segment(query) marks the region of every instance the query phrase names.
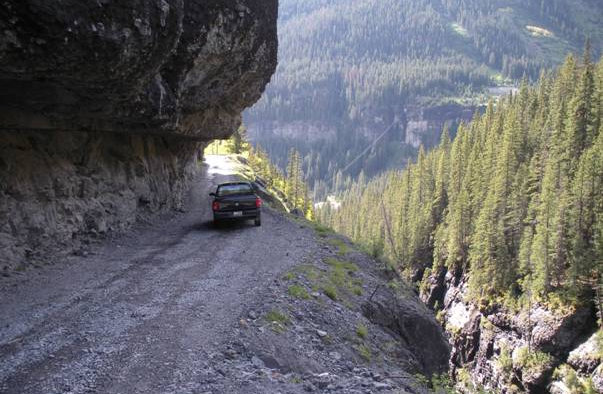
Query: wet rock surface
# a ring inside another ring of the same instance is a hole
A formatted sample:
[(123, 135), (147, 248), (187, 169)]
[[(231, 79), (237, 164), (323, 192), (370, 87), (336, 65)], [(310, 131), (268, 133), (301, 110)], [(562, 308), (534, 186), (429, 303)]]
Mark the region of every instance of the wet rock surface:
[[(292, 219), (266, 208), (261, 228), (247, 224), (212, 227), (207, 193), (219, 183), (233, 178), (222, 171), (219, 159), (209, 169), (208, 181), (197, 177), (182, 214), (175, 217), (155, 220), (151, 225), (139, 225), (136, 232), (90, 248), (88, 257), (73, 256), (59, 264), (34, 270), (0, 280), (0, 313), (4, 318), (0, 330), (0, 391), (25, 393), (146, 392), (211, 393), (324, 392), (351, 393), (428, 392), (412, 375), (427, 372), (421, 362), (427, 356), (403, 340), (402, 334), (371, 322), (362, 309), (383, 279), (373, 260), (349, 247), (346, 241), (331, 234), (318, 233), (300, 219)], [(433, 322), (430, 312), (419, 313), (417, 296), (400, 288), (398, 307), (412, 307), (411, 318)], [(337, 293), (325, 291), (331, 284)], [(384, 292), (379, 302), (386, 302)], [(432, 340), (441, 340), (441, 333)]]

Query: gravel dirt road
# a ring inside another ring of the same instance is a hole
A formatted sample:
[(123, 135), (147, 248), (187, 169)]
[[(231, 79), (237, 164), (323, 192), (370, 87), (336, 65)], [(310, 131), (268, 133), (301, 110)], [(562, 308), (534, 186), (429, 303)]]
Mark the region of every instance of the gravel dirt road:
[(231, 162), (224, 158), (210, 156), (191, 193), (186, 212), (141, 226), (136, 231), (92, 247), (88, 256), (79, 256), (0, 280), (0, 393), (141, 393), (272, 392), (278, 390), (267, 383), (246, 386), (245, 372), (235, 373), (225, 365), (232, 341), (236, 340), (239, 317), (246, 314), (248, 306), (256, 304), (265, 289), (275, 278), (312, 253), (316, 247), (311, 230), (296, 225), (279, 214), (265, 208), (262, 227), (255, 227), (251, 223), (213, 228), (208, 194), (219, 183), (233, 179)]

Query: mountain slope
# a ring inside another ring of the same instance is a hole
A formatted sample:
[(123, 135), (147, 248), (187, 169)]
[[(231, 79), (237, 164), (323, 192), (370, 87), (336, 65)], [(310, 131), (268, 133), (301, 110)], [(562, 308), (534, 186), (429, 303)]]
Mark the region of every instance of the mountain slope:
[(451, 360), (458, 378), (461, 370), (471, 373), (468, 382), (490, 390), (503, 386), (503, 392), (513, 392), (513, 386), (528, 392), (542, 392), (549, 389), (553, 378), (577, 385), (576, 392), (587, 392), (591, 384), (603, 391), (603, 371), (600, 341), (593, 354), (576, 355), (578, 360), (569, 358), (570, 352), (592, 336), (591, 344), (601, 339), (603, 256), (603, 61), (594, 64), (586, 53), (582, 62), (570, 57), (556, 74), (543, 76), (537, 86), (522, 85), (517, 95), (507, 97), (468, 124), (461, 127), (453, 141), (444, 131), (439, 147), (428, 153), (420, 151), (417, 161), (403, 170), (389, 172), (366, 183), (357, 183), (344, 193), (339, 207), (331, 210), (329, 205), (317, 213), (322, 221), (347, 235), (390, 262), (414, 281), (420, 289), (424, 300), (434, 309), (449, 332), (454, 348)]
[(450, 122), (454, 125), (461, 119), (468, 120), (491, 87), (527, 76), (537, 78), (541, 68), (559, 64), (567, 52), (581, 50), (587, 36), (591, 37), (595, 54), (600, 54), (603, 38), (603, 27), (599, 17), (603, 12), (603, 3), (590, 0), (525, 1), (503, 0), (471, 0), (462, 2), (441, 0), (397, 1), (389, 0), (311, 1), (283, 0), (280, 6), (279, 27), (280, 51), (277, 71), (263, 98), (245, 117), (253, 139), (264, 146), (283, 169), (288, 148), (293, 145), (306, 157), (306, 173), (311, 183), (317, 180), (333, 180), (338, 172), (391, 124), (391, 129), (368, 155), (350, 168), (348, 174), (356, 175), (363, 169), (369, 176), (391, 166), (401, 166), (421, 143), (432, 147), (436, 142), (443, 123)]

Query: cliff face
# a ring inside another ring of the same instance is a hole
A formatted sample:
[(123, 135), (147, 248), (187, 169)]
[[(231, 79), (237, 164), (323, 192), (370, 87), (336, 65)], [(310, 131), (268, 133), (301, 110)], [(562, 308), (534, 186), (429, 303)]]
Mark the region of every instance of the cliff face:
[(502, 307), (485, 307), (466, 301), (467, 287), (467, 277), (460, 272), (448, 272), (443, 269), (431, 276), (428, 286), (423, 289), (421, 297), (430, 307), (439, 309), (438, 316), (449, 334), (451, 347), (450, 367), (463, 392), (494, 391), (504, 393), (523, 392), (540, 393), (549, 392), (560, 393), (579, 392), (585, 388), (568, 387), (569, 375), (578, 376), (585, 381), (590, 380), (597, 391), (603, 390), (603, 364), (596, 343), (598, 337), (595, 311), (589, 306), (556, 309), (536, 303), (518, 312)]
[(0, 202), (0, 266), (6, 268), (41, 257), (50, 249), (73, 250), (82, 238), (124, 228), (146, 213), (179, 207), (189, 179), (195, 169), (198, 152), (207, 140), (227, 137), (239, 125), (241, 111), (259, 99), (276, 66), (277, 42), (276, 32), (277, 0), (202, 1), (198, 0), (140, 0), (84, 2), (69, 0), (51, 4), (41, 0), (3, 1), (0, 13)]

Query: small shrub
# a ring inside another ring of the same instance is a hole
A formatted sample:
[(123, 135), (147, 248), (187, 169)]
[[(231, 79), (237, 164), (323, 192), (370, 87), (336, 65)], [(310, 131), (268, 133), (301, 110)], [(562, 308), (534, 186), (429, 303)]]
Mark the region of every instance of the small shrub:
[(513, 368), (513, 360), (508, 347), (506, 346), (508, 345), (502, 345), (501, 347), (501, 351), (497, 361), (499, 366), (503, 372), (507, 376), (512, 372)]
[(525, 346), (518, 349), (516, 362), (519, 367), (529, 373), (535, 373), (540, 371), (549, 365), (550, 365), (552, 359), (549, 354), (541, 351), (535, 350), (530, 352), (527, 346)]
[(311, 264), (306, 264), (298, 266), (293, 270), (297, 272), (302, 275), (311, 282), (315, 282), (319, 280), (323, 273)]
[(460, 368), (456, 370), (457, 376), (457, 381), (461, 384), (466, 388), (471, 388), (474, 386), (473, 385), (470, 374), (467, 370), (463, 368)]
[(332, 285), (326, 285), (323, 287), (323, 291), (325, 295), (334, 301), (338, 300), (337, 299), (337, 292), (336, 288)]
[(442, 325), (446, 324), (445, 323), (446, 314), (445, 310), (439, 310), (436, 314), (436, 320)]
[(434, 374), (431, 378), (431, 384), (434, 392), (439, 393), (455, 393), (454, 385), (450, 377), (445, 373), (440, 374)]
[(430, 284), (431, 268), (426, 268), (425, 270), (419, 286), (420, 292), (422, 294), (426, 294), (429, 290), (430, 288)]
[(356, 328), (356, 333), (359, 338), (364, 339), (367, 337), (368, 333), (368, 328), (364, 325), (365, 324), (359, 323)]
[(293, 285), (288, 288), (288, 294), (294, 298), (299, 299), (309, 299), (310, 297), (307, 291), (303, 286), (297, 285)]
[(358, 271), (358, 267), (356, 264), (346, 261), (339, 260), (334, 258), (328, 258), (324, 261), (334, 269), (339, 270), (343, 270), (349, 272), (354, 272)]
[(271, 310), (265, 315), (265, 319), (266, 321), (274, 323), (287, 324), (290, 322), (290, 318), (285, 314), (277, 310)]
[(372, 355), (371, 349), (366, 345), (365, 344), (361, 344), (356, 346), (356, 350), (360, 356), (360, 357), (364, 359), (365, 361), (370, 362)]
[(427, 387), (430, 383), (429, 379), (424, 375), (420, 373), (417, 373), (413, 375), (415, 381), (418, 385), (423, 387)]
[(571, 366), (564, 364), (555, 369), (555, 371), (553, 374), (553, 379), (560, 380), (564, 383), (572, 394), (593, 394), (598, 393), (596, 389), (591, 378), (582, 379), (577, 375), (575, 370)]

